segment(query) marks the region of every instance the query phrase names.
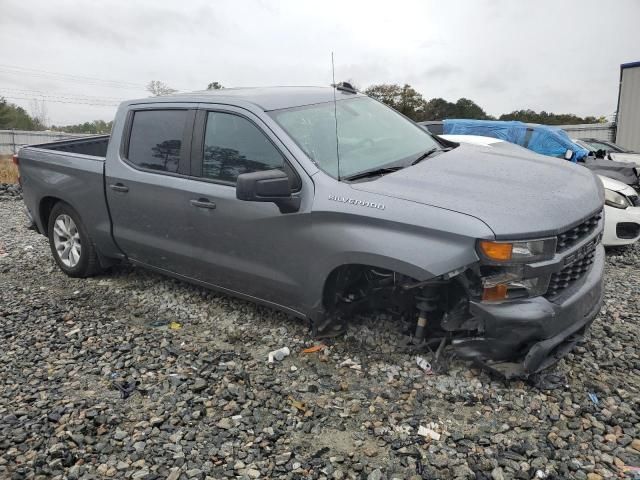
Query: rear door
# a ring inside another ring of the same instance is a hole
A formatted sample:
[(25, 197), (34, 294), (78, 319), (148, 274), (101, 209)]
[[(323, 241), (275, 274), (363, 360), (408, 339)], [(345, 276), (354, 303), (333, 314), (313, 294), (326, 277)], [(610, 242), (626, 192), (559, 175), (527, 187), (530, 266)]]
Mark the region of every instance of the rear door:
[(164, 104), (159, 105), (142, 105), (128, 113), (123, 135), (123, 142), (118, 154), (119, 159), (109, 159), (106, 164), (106, 192), (113, 225), (113, 235), (118, 245), (132, 260), (162, 269), (184, 274), (191, 255), (188, 239), (190, 233), (185, 218), (191, 207), (192, 196), (189, 187), (191, 140), (195, 115), (193, 104)]

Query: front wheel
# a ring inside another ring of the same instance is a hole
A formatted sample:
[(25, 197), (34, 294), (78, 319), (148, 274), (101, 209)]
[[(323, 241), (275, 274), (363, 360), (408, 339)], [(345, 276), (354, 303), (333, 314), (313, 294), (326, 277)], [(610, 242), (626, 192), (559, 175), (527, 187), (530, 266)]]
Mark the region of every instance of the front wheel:
[(69, 277), (87, 277), (100, 272), (100, 265), (95, 247), (76, 211), (68, 204), (61, 202), (54, 206), (49, 217), (48, 232), (49, 241), (52, 253), (57, 264)]

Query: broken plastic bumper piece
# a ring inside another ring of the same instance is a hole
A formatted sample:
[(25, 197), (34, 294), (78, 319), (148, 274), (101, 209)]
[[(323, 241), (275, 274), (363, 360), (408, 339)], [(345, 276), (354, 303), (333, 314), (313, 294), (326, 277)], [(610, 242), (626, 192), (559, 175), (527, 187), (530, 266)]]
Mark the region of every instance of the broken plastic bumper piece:
[(547, 298), (540, 296), (499, 303), (470, 302), (470, 314), (477, 319), (480, 327), (478, 336), (454, 340), (453, 345), (460, 357), (475, 361), (507, 378), (523, 378), (547, 368), (555, 363), (574, 347), (598, 314), (602, 303), (602, 283), (604, 264), (604, 249), (600, 244), (596, 249), (590, 270), (580, 279), (554, 296)]

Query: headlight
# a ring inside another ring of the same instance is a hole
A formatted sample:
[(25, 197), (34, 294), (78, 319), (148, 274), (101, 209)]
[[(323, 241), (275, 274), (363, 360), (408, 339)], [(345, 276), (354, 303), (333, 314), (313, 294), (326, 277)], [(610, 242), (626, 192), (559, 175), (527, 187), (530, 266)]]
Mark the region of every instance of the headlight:
[(605, 204), (612, 207), (621, 209), (625, 209), (630, 206), (628, 199), (623, 195), (619, 193), (609, 189), (605, 189)]
[(490, 263), (528, 263), (536, 261), (552, 259), (555, 253), (557, 239), (553, 237), (543, 239), (524, 241), (507, 242), (480, 240), (478, 243), (478, 249), (482, 258)]
[(550, 278), (549, 274), (533, 278), (525, 278), (525, 263), (530, 263), (552, 259), (555, 254), (557, 239), (555, 237), (522, 241), (498, 241), (478, 240), (478, 250), (482, 260), (481, 274), (483, 291), (481, 300), (491, 302), (510, 299), (532, 297), (543, 295), (547, 290)]

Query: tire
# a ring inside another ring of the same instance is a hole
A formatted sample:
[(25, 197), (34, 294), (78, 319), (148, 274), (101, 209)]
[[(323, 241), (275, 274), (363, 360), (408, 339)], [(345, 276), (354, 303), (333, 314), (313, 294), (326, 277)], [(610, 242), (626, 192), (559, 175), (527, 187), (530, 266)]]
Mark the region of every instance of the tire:
[(71, 277), (84, 278), (100, 273), (101, 269), (95, 246), (85, 227), (76, 211), (69, 205), (63, 202), (58, 202), (52, 209), (49, 217), (48, 228), (49, 243), (54, 259), (62, 271)]

